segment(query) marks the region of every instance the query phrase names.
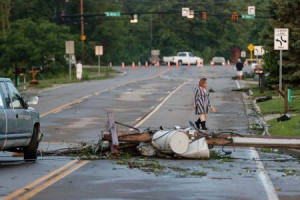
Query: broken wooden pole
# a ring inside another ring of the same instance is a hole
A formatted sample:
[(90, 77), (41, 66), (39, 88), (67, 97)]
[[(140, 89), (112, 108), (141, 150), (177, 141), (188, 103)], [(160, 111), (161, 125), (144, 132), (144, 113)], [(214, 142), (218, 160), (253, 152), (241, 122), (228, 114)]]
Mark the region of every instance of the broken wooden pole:
[(114, 116), (112, 112), (107, 112), (107, 117), (108, 119), (107, 126), (106, 130), (109, 131), (111, 139), (111, 153), (114, 154), (118, 154), (118, 149), (119, 145), (118, 136), (116, 128)]
[[(273, 136), (269, 136), (247, 135), (240, 135), (224, 133), (213, 134), (212, 136), (208, 136), (203, 133), (198, 133), (195, 139), (205, 137), (208, 145), (221, 146), (247, 147), (268, 148), (279, 148), (296, 149), (300, 149), (300, 137)], [(135, 143), (144, 142), (151, 142), (153, 134), (147, 132), (139, 133), (135, 133), (128, 131), (118, 131), (119, 136), (118, 137), (118, 141), (127, 142), (137, 142)], [(103, 140), (111, 141), (111, 137), (108, 135), (104, 135)]]

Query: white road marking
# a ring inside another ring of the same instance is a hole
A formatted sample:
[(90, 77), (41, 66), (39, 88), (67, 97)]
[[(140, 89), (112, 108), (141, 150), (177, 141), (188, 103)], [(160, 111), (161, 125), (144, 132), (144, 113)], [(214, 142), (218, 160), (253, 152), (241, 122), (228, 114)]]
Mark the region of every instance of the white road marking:
[(157, 106), (147, 115), (140, 121), (136, 124), (133, 126), (136, 128), (143, 124), (146, 120), (147, 120), (155, 113), (159, 110), (164, 103), (166, 103), (167, 100), (173, 95), (181, 88), (188, 83), (192, 81), (190, 80), (188, 81), (187, 81), (183, 83), (176, 88), (164, 98), (164, 100)]
[[(260, 158), (258, 153), (255, 148), (251, 147), (250, 149), (252, 157), (257, 161), (255, 161), (258, 169), (259, 176), (261, 180), (267, 195), (268, 199), (271, 200), (279, 200), (277, 193), (273, 184), (265, 168), (264, 167), (263, 163), (259, 160)], [(239, 83), (236, 79), (236, 84), (238, 89), (240, 89), (241, 88)]]
[(259, 176), (261, 180), (267, 195), (269, 200), (279, 200), (277, 193), (273, 184), (269, 176), (268, 177), (268, 173), (265, 169), (263, 163), (258, 159), (260, 159), (257, 151), (256, 151), (254, 147), (250, 148), (250, 149), (253, 159), (257, 160), (255, 161), (258, 168), (258, 170)]

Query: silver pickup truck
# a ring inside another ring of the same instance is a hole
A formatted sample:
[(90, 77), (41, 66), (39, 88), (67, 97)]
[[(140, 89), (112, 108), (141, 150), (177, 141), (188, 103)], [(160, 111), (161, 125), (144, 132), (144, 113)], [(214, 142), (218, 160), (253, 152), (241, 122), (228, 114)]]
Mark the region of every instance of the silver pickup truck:
[(24, 158), (26, 161), (31, 160), (37, 160), (37, 149), (40, 142), (42, 138), (42, 134), (40, 130), (40, 126), (39, 113), (33, 108), (28, 105), (33, 105), (38, 103), (38, 97), (31, 97), (26, 100), (20, 95), (18, 91), (13, 84), (10, 79), (4, 78), (0, 78), (0, 151), (23, 152), (24, 154)]

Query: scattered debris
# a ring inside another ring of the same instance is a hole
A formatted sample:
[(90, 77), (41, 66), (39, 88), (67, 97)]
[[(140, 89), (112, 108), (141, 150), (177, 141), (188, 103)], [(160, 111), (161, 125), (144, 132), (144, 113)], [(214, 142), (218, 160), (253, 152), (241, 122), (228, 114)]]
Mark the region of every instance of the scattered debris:
[(251, 89), (249, 88), (236, 88), (238, 89), (232, 89), (231, 91), (243, 92), (247, 92)]
[(260, 98), (256, 99), (257, 104), (258, 103), (268, 101), (273, 99), (272, 96), (268, 96), (264, 98)]
[(210, 93), (214, 93), (215, 92), (211, 87), (209, 90)]
[(277, 117), (277, 122), (281, 122), (290, 120), (291, 118), (290, 114), (286, 114), (282, 116), (278, 118)]

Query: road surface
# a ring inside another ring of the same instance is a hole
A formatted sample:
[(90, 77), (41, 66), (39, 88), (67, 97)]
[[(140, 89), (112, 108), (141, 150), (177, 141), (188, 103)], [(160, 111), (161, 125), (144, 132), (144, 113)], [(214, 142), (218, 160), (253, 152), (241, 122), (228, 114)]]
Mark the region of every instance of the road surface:
[[(148, 159), (137, 157), (130, 158), (130, 162), (137, 163), (147, 163), (154, 167), (150, 169), (144, 167), (132, 168), (118, 160), (77, 161), (70, 157), (43, 156), (35, 163), (25, 163), (19, 158), (11, 158), (9, 153), (2, 154), (0, 168), (0, 198), (11, 199), (15, 198), (54, 199), (182, 199), (300, 199), (300, 171), (299, 162), (288, 155), (262, 151), (251, 148), (225, 148), (233, 152), (231, 157), (236, 159), (187, 160), (155, 159)], [(208, 78), (208, 88), (213, 90), (210, 95), (212, 103), (218, 112), (210, 115), (207, 121), (207, 125), (210, 131), (222, 129), (233, 130), (243, 134), (251, 132), (249, 127), (249, 107), (242, 93), (230, 91), (235, 88), (242, 87), (244, 83), (230, 79), (235, 75), (234, 67), (208, 66), (200, 68), (183, 66), (179, 69), (162, 66), (161, 68), (136, 69), (136, 70), (127, 69), (126, 74), (113, 79), (66, 85), (38, 93), (41, 102), (36, 107), (41, 113), (42, 128), (45, 136), (40, 149), (46, 150), (58, 148), (81, 142), (93, 142), (98, 140), (101, 129), (105, 127), (107, 111), (113, 111), (117, 121), (133, 125), (138, 124), (140, 128), (157, 127), (171, 128), (177, 125), (183, 127), (188, 127), (188, 120), (197, 120), (192, 108), (193, 90), (202, 76)], [(215, 152), (222, 151), (216, 147)]]

